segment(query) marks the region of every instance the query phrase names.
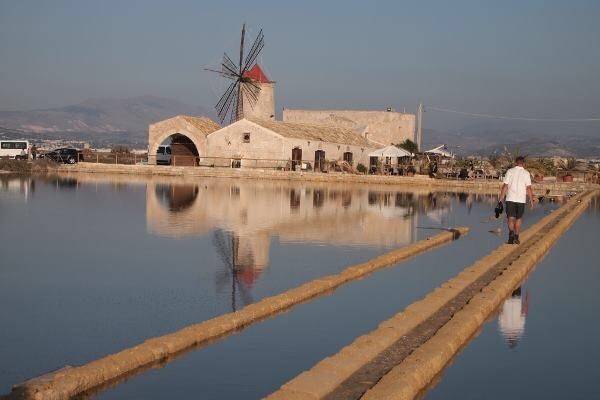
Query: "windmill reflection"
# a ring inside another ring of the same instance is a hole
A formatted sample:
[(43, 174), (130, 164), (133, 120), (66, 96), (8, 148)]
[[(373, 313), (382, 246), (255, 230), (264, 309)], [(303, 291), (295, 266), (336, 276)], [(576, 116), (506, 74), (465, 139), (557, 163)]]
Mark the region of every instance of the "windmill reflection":
[[(216, 279), (217, 291), (221, 292), (227, 287), (231, 287), (231, 305), (232, 311), (236, 311), (240, 300), (242, 307), (252, 303), (253, 299), (250, 291), (266, 265), (268, 261), (261, 252), (261, 249), (265, 247), (264, 238), (241, 238), (233, 232), (217, 229), (213, 234), (213, 243), (224, 267), (217, 272)], [(268, 249), (268, 243), (266, 245)]]

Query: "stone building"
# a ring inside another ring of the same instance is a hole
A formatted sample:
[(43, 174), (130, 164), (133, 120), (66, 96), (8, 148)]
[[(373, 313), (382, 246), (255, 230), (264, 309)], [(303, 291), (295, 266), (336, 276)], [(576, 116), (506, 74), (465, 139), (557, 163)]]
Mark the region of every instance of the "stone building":
[(358, 130), (370, 140), (377, 143), (380, 148), (391, 144), (398, 144), (407, 139), (415, 141), (415, 133), (416, 119), (414, 114), (401, 113), (393, 111), (373, 111), (351, 110), (316, 110), (294, 109), (283, 109), (283, 121), (301, 123), (318, 124), (342, 127), (350, 129)]
[(324, 170), (328, 161), (345, 161), (352, 165), (369, 165), (369, 153), (378, 148), (402, 142), (407, 138), (414, 141), (415, 115), (389, 111), (353, 111), (283, 110), (283, 121), (275, 121), (275, 82), (269, 79), (260, 66), (257, 64), (244, 75), (260, 87), (257, 102), (251, 102), (245, 93), (243, 105), (243, 119), (222, 128), (216, 122), (204, 117), (178, 116), (152, 124), (149, 128), (149, 162), (153, 163), (158, 146), (170, 138), (172, 156), (171, 163), (178, 166), (187, 165), (272, 168), (289, 167), (296, 170), (296, 165), (316, 170)]
[(202, 155), (206, 155), (206, 136), (216, 130), (220, 129), (220, 125), (208, 118), (204, 117), (196, 117), (179, 115), (153, 124), (149, 126), (148, 148), (149, 160), (150, 163), (156, 163), (151, 157), (157, 153), (158, 146), (169, 139), (171, 140), (172, 154), (178, 157), (178, 165), (195, 165), (195, 157)]
[[(378, 146), (353, 130), (340, 127), (285, 122), (260, 119), (242, 119), (207, 136), (207, 151), (210, 157), (221, 158), (228, 163), (239, 158), (239, 164), (235, 167), (277, 167), (276, 163), (285, 160), (289, 160), (293, 170), (296, 164), (303, 164), (308, 165), (315, 170), (323, 170), (327, 161), (346, 161), (352, 165), (362, 164), (366, 166), (369, 162), (368, 154)], [(266, 165), (256, 165), (261, 162)]]

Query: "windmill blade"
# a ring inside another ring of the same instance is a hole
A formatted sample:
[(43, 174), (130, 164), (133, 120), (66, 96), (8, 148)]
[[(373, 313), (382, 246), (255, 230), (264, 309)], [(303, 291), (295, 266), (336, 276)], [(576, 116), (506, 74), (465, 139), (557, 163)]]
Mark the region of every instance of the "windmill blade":
[(243, 55), (244, 49), (245, 29), (245, 22), (242, 27), (241, 39), (240, 44), (239, 66), (239, 74), (242, 75), (242, 69)]
[(264, 46), (264, 35), (261, 29), (254, 42), (246, 58), (244, 65), (243, 71), (246, 71), (253, 65), (261, 51)]
[(233, 98), (233, 102), (232, 100), (233, 105), (231, 109), (230, 122), (231, 123), (235, 122), (243, 117), (243, 112), (240, 107), (243, 107), (243, 98), (242, 100), (240, 85), (238, 85), (238, 89), (234, 95)]
[(243, 86), (243, 94), (247, 101), (250, 106), (251, 109), (254, 109), (254, 107), (258, 101), (258, 96), (244, 85)]
[(227, 96), (221, 106), (217, 108), (217, 113), (222, 122), (224, 121), (228, 113), (231, 108), (232, 103), (237, 97), (238, 88), (240, 83), (238, 79), (238, 81), (231, 83), (230, 87), (226, 93)]
[(224, 271), (219, 271), (216, 276), (215, 282), (216, 284), (217, 292), (221, 292), (227, 287), (229, 287), (230, 283), (231, 275), (229, 271), (230, 270), (222, 270)]
[(252, 86), (252, 90), (256, 92), (256, 93), (260, 92), (261, 88), (260, 86), (255, 83), (256, 82), (251, 79), (244, 80), (244, 84), (250, 85)]
[(233, 75), (226, 71), (221, 70), (221, 71), (208, 68), (204, 68), (202, 69), (206, 71), (218, 73), (220, 75), (229, 79), (237, 79), (238, 77), (237, 75)]
[(243, 304), (246, 305), (253, 303), (254, 301), (252, 296), (245, 285), (239, 281), (237, 274), (235, 274), (234, 277), (235, 280), (239, 289), (241, 299)]
[(222, 68), (225, 68), (227, 72), (237, 77), (239, 77), (240, 76), (238, 72), (237, 73), (237, 68), (231, 59), (227, 54), (228, 53), (224, 53), (223, 58), (222, 64)]
[(230, 242), (227, 238), (228, 235), (221, 230), (216, 230), (213, 235), (213, 243), (216, 248), (217, 252), (223, 263), (227, 268), (233, 270), (233, 260), (231, 255), (232, 251), (229, 244)]
[(253, 43), (246, 57), (245, 62), (245, 67), (249, 66), (260, 52), (264, 46), (264, 37), (262, 29), (261, 29), (258, 34)]
[(237, 81), (231, 83), (225, 92), (221, 97), (215, 106), (215, 107), (218, 112), (227, 100), (228, 96), (229, 96), (231, 91), (234, 90)]
[(253, 91), (253, 87), (244, 83), (242, 83), (242, 89), (243, 91), (251, 102), (255, 102), (258, 101), (258, 94), (254, 89)]

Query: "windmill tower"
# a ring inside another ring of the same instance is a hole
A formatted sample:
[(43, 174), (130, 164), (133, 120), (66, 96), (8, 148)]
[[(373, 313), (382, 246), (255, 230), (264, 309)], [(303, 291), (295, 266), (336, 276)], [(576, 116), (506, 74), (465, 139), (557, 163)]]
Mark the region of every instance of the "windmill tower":
[(206, 70), (217, 73), (231, 82), (217, 103), (215, 108), (222, 123), (227, 119), (232, 123), (240, 119), (245, 118), (274, 119), (274, 82), (267, 77), (256, 61), (264, 45), (264, 36), (261, 29), (255, 40), (244, 58), (246, 29), (245, 23), (242, 27), (239, 52), (239, 58), (236, 63), (224, 52), (220, 70), (205, 68)]
[(245, 73), (245, 77), (252, 79), (254, 83), (260, 87), (260, 91), (258, 92), (256, 101), (253, 104), (247, 97), (243, 103), (243, 118), (253, 118), (271, 120), (275, 119), (275, 101), (274, 97), (275, 83), (268, 78), (259, 64), (255, 64), (250, 70)]

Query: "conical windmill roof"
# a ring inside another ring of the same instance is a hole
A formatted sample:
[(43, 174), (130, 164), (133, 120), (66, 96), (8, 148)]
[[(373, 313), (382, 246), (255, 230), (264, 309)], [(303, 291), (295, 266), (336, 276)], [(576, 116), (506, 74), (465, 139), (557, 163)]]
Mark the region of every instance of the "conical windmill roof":
[(258, 64), (255, 64), (251, 69), (244, 73), (244, 77), (247, 77), (252, 79), (260, 83), (272, 83), (272, 82), (266, 75), (262, 69)]

